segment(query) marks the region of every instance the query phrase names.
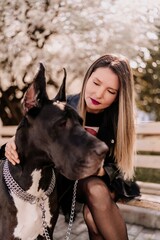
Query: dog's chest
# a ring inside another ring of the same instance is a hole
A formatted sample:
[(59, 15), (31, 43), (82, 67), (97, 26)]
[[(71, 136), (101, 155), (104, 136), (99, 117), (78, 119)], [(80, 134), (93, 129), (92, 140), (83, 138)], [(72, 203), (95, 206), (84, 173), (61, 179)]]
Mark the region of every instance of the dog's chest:
[(42, 190), (38, 190), (39, 181), (41, 177), (41, 175), (40, 171), (34, 171), (32, 175), (33, 179), (33, 183), (29, 190), (27, 192), (31, 194), (40, 198), (44, 195), (44, 202), (39, 201), (41, 202), (36, 202), (32, 204), (23, 200), (19, 198), (16, 195), (12, 194), (15, 205), (17, 209), (17, 216), (16, 214), (17, 221), (17, 225), (14, 230), (14, 237), (17, 238), (24, 240), (30, 240), (34, 239), (39, 235), (43, 235), (42, 220), (42, 210), (40, 206), (40, 203), (44, 203), (45, 215), (45, 220), (48, 226), (50, 227), (51, 213), (50, 214), (49, 202), (49, 198), (47, 197), (46, 196)]

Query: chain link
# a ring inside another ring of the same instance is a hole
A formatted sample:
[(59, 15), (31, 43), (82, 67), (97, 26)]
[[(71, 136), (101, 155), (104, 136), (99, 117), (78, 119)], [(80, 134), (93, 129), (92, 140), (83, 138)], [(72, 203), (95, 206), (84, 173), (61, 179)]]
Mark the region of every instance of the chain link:
[(72, 203), (71, 208), (70, 218), (67, 231), (65, 238), (65, 240), (69, 240), (70, 238), (70, 236), (71, 232), (74, 219), (75, 212), (76, 202), (76, 196), (77, 188), (78, 180), (76, 180), (74, 184), (73, 193)]
[(44, 205), (44, 200), (43, 197), (39, 203), (40, 209), (41, 207), (42, 215), (42, 222), (43, 232), (43, 236), (44, 236), (46, 240), (51, 240), (51, 239), (48, 232), (47, 225), (45, 218), (45, 211), (46, 213)]

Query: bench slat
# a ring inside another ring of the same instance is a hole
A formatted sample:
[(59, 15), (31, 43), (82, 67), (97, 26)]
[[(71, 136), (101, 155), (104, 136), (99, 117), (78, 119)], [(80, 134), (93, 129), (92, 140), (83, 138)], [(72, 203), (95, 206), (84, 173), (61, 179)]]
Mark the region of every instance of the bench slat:
[(144, 208), (148, 208), (153, 210), (157, 210), (160, 211), (160, 202), (155, 202), (147, 200), (141, 199), (134, 199), (132, 200), (128, 201), (130, 202), (124, 203), (127, 205), (140, 207)]
[(11, 136), (15, 135), (15, 134), (17, 127), (18, 126), (2, 126), (4, 127), (0, 127), (0, 136)]
[(147, 182), (137, 181), (137, 183), (139, 186), (142, 194), (145, 195), (143, 194), (147, 195), (145, 194), (149, 195), (148, 194), (153, 196), (154, 194), (154, 200), (157, 199), (159, 199), (160, 202), (160, 184), (156, 183)]
[(136, 151), (140, 151), (155, 152), (159, 152), (160, 154), (160, 136), (156, 136), (158, 137), (149, 137), (137, 138), (136, 143)]
[(160, 169), (160, 156), (150, 155), (136, 155), (135, 167), (142, 167), (147, 168)]
[(136, 133), (139, 134), (143, 134), (141, 135), (145, 134), (152, 135), (158, 135), (156, 134), (160, 135), (160, 122), (146, 122), (144, 123), (140, 123), (136, 125)]

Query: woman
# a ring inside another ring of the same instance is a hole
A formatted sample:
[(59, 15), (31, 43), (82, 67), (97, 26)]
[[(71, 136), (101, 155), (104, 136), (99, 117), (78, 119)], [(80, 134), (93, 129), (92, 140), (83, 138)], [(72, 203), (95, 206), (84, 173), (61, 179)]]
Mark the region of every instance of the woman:
[[(132, 181), (134, 172), (133, 159), (134, 161), (134, 145), (135, 135), (134, 112), (134, 91), (133, 78), (128, 61), (124, 56), (117, 56), (112, 54), (108, 54), (99, 58), (91, 65), (86, 74), (84, 80), (81, 93), (73, 96), (69, 96), (67, 102), (78, 110), (84, 121), (84, 126), (90, 133), (95, 135), (107, 144), (110, 150), (105, 159), (103, 167), (99, 172), (98, 176), (92, 176), (79, 180), (77, 188), (77, 200), (84, 204), (84, 219), (87, 224), (90, 240), (128, 240), (127, 232), (125, 223), (115, 202), (120, 198), (125, 199), (130, 199), (139, 195), (139, 187)], [(72, 197), (72, 192), (73, 182), (66, 179), (60, 175), (59, 181), (61, 192), (59, 190), (60, 201), (65, 215), (70, 209), (70, 204)], [(19, 161), (17, 156), (15, 144), (12, 140), (6, 147), (6, 156), (10, 161), (14, 163)], [(69, 189), (62, 195), (65, 190), (61, 188)]]

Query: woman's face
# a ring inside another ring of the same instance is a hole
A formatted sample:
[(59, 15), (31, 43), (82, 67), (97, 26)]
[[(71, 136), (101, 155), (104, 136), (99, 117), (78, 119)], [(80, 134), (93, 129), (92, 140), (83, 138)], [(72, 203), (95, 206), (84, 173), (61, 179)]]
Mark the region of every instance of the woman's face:
[(106, 108), (110, 106), (115, 100), (117, 96), (119, 88), (119, 81), (118, 77), (110, 68), (100, 67), (93, 72), (87, 82), (85, 90), (85, 100), (88, 112), (97, 113), (101, 112), (102, 111)]

